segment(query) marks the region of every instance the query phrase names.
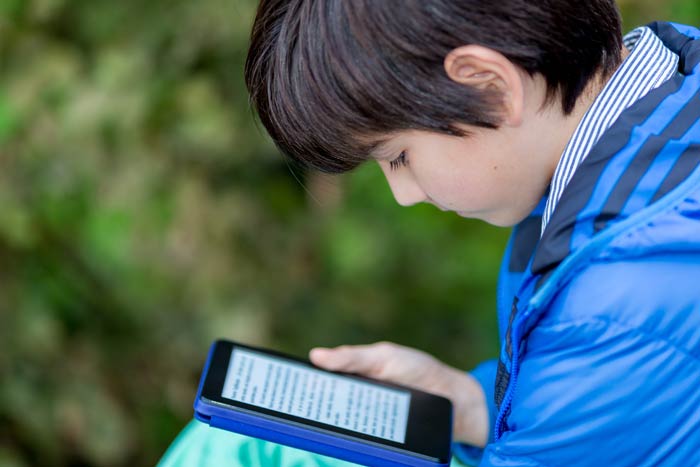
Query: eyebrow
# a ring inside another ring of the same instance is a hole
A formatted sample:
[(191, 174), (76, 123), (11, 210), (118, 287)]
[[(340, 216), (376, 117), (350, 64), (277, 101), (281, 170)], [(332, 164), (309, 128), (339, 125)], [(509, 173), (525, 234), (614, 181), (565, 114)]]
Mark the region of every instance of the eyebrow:
[(387, 139), (380, 139), (369, 145), (368, 150), (369, 157), (373, 159), (387, 159), (393, 156), (392, 155), (387, 147), (389, 142)]

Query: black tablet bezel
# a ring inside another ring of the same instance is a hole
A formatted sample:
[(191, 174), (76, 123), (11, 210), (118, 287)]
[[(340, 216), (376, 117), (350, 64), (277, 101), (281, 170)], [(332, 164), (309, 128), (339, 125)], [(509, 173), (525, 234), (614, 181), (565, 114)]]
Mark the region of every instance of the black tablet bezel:
[[(358, 375), (328, 371), (315, 366), (309, 361), (278, 352), (223, 340), (216, 342), (210, 358), (209, 367), (202, 386), (201, 397), (220, 405), (243, 409), (243, 411), (263, 414), (269, 418), (304, 426), (317, 431), (339, 434), (344, 437), (387, 447), (397, 450), (420, 455), (443, 462), (449, 462), (452, 423), (435, 423), (439, 420), (451, 420), (451, 402), (446, 398), (413, 389), (362, 377)], [(400, 443), (349, 430), (291, 415), (232, 400), (222, 396), (222, 391), (231, 356), (234, 347), (255, 351), (295, 363), (299, 363), (314, 369), (390, 388), (409, 392), (411, 396), (405, 442)]]

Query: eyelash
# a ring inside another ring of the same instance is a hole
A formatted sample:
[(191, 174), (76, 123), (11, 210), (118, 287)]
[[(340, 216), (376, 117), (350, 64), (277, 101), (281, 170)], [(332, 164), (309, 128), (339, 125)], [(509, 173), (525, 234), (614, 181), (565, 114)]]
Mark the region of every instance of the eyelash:
[(395, 159), (390, 161), (390, 170), (395, 171), (393, 170), (397, 170), (400, 166), (404, 166), (408, 165), (408, 161), (406, 159), (406, 152), (402, 151), (399, 156)]

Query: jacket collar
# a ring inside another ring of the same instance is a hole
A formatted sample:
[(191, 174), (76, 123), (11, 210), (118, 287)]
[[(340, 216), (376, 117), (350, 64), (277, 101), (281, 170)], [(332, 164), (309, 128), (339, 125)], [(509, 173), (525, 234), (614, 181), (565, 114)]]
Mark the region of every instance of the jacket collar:
[(657, 201), (681, 182), (697, 167), (700, 159), (700, 29), (669, 23), (654, 23), (649, 26), (668, 48), (679, 56), (679, 73), (661, 86), (649, 93), (626, 110), (594, 146), (567, 186), (535, 251), (531, 266), (531, 274), (547, 276), (569, 255), (580, 248), (599, 232)]

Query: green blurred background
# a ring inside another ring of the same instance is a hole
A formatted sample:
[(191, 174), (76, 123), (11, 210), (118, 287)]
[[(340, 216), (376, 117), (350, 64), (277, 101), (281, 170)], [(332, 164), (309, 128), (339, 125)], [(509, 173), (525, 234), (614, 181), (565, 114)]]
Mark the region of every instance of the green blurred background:
[[(429, 206), (397, 207), (377, 167), (369, 166), (343, 177), (330, 177), (289, 168), (256, 124), (248, 107), (241, 73), (256, 2), (252, 0), (74, 0), (0, 0), (0, 466), (109, 466), (152, 465), (189, 418), (199, 372), (211, 340), (222, 336), (303, 355), (313, 346), (390, 340), (423, 349), (462, 369), (497, 354), (498, 342), (494, 310), (496, 272), (508, 231), (441, 212)], [(700, 24), (699, 0), (622, 2), (626, 30), (655, 18)]]

